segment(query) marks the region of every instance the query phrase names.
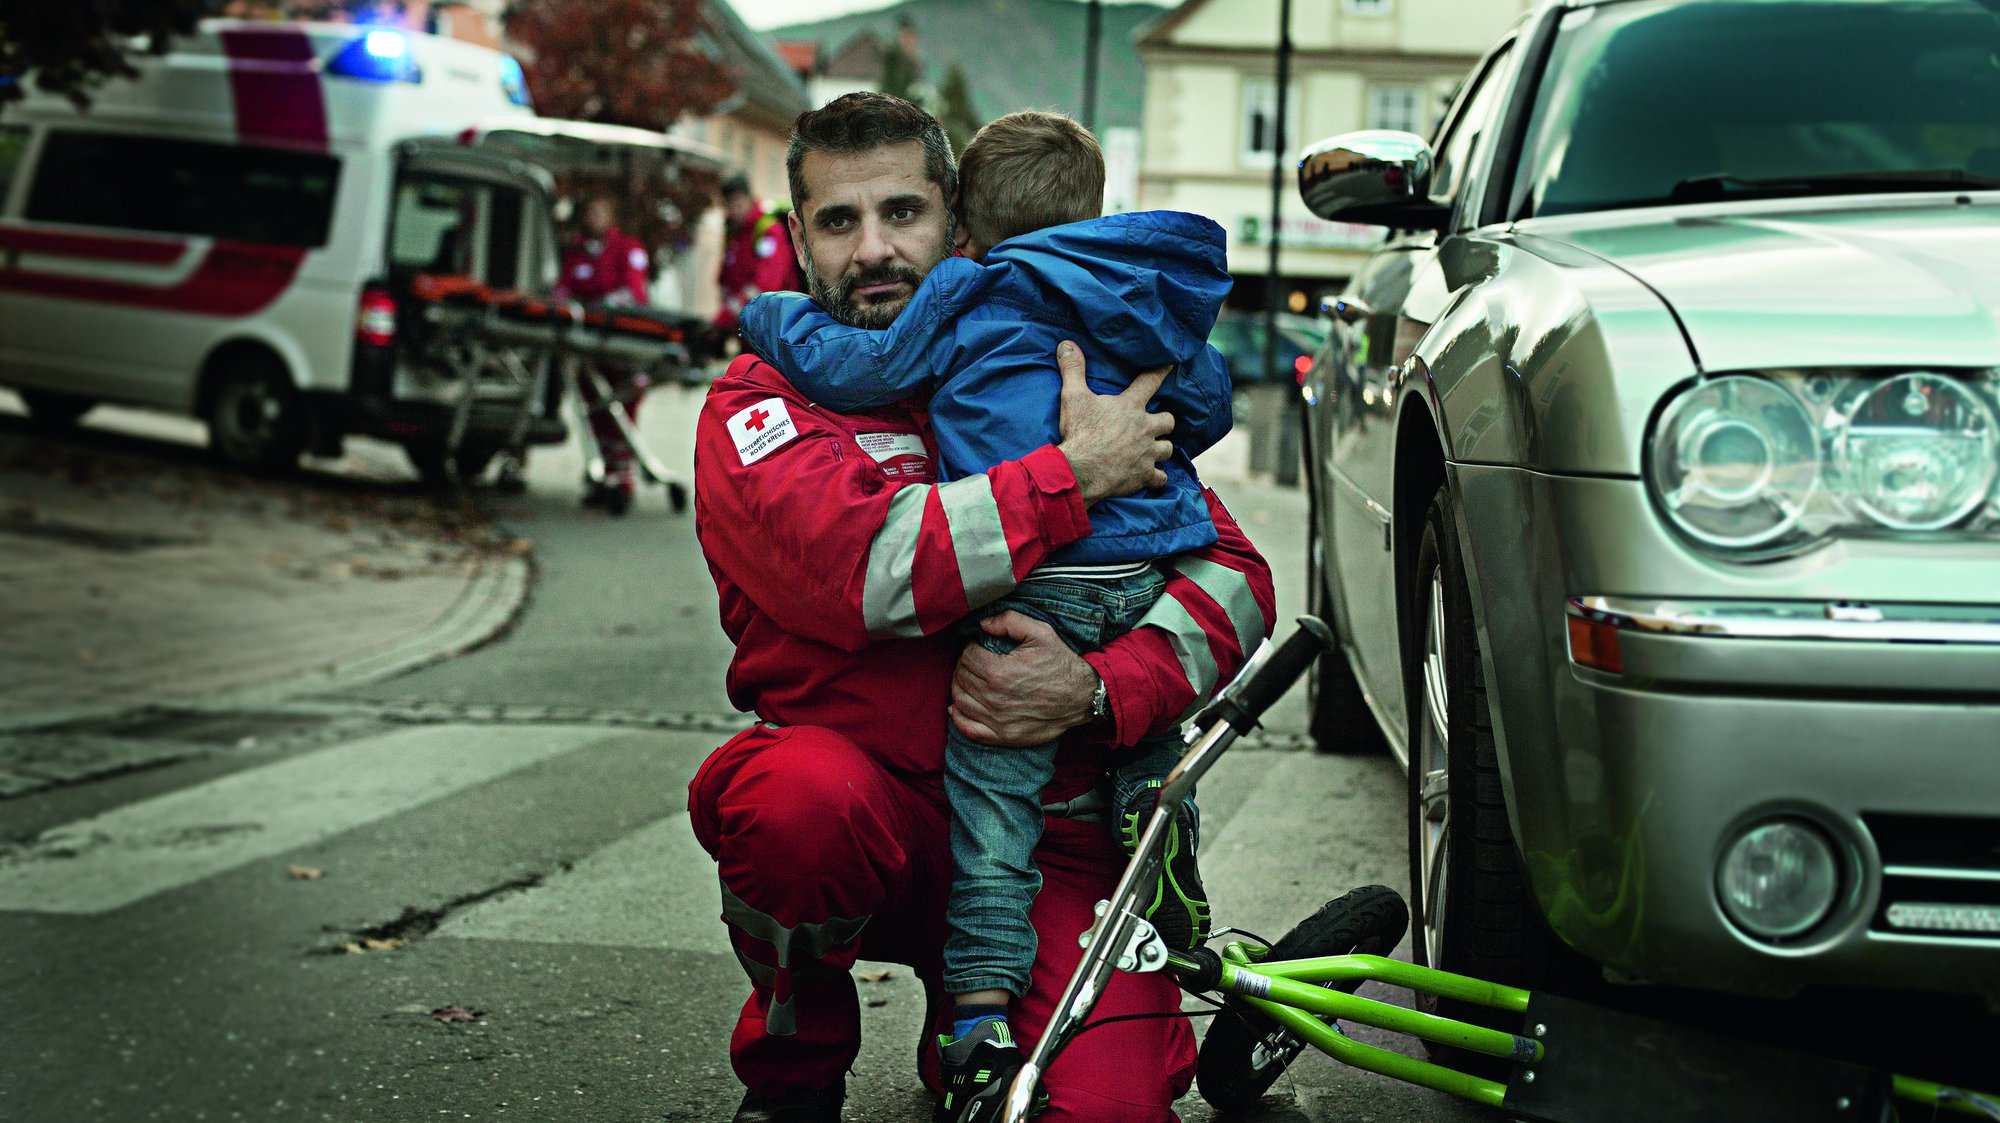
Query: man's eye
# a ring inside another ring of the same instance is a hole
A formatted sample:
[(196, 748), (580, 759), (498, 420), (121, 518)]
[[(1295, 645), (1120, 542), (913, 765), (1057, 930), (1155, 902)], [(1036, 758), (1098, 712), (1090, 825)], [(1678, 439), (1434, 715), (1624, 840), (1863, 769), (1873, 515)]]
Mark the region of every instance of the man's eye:
[(847, 218), (828, 218), (821, 223), (822, 227), (830, 231), (843, 231), (852, 225), (852, 220)]
[(905, 222), (912, 220), (915, 216), (916, 212), (914, 208), (905, 207), (898, 208), (891, 213), (892, 221)]

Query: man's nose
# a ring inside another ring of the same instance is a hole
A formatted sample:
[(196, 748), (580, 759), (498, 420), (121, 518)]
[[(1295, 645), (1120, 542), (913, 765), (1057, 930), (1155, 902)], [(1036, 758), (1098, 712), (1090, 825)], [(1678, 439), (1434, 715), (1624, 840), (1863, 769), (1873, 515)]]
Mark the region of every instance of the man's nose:
[(878, 218), (870, 217), (861, 223), (861, 235), (855, 254), (857, 262), (866, 266), (880, 265), (888, 262), (894, 257), (895, 247), (889, 238), (887, 226)]

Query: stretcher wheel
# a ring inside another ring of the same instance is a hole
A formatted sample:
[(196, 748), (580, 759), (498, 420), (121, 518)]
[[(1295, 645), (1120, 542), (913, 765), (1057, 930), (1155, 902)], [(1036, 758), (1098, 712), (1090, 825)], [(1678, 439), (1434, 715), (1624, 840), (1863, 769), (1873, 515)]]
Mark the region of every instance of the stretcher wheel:
[[(1237, 1111), (1254, 1106), (1306, 1044), (1237, 998), (1230, 998), (1207, 1032), (1198, 1053), (1197, 1084), (1202, 1096), (1220, 1112)], [(1299, 924), (1273, 946), (1266, 961), (1273, 962), (1347, 954), (1389, 955), (1408, 928), (1408, 910), (1400, 895), (1388, 887), (1375, 885), (1358, 888), (1322, 906), (1318, 912)], [(1358, 980), (1338, 985), (1351, 993)]]

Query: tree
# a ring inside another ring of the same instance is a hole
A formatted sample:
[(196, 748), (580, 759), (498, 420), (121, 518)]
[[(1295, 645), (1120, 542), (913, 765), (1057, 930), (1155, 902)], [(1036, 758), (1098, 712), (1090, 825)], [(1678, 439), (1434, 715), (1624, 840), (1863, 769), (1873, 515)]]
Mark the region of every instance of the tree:
[[(538, 114), (665, 131), (684, 116), (707, 114), (735, 91), (736, 79), (716, 46), (705, 0), (517, 0), (505, 15), (508, 33), (522, 48), (524, 69)], [(650, 248), (682, 246), (694, 222), (709, 205), (718, 186), (715, 177), (685, 173), (666, 179), (636, 165), (630, 174), (612, 181), (566, 183), (573, 195), (608, 193), (618, 198), (621, 225)]]
[(664, 130), (686, 114), (706, 114), (734, 91), (735, 79), (713, 44), (705, 0), (520, 0), (507, 11), (507, 32), (526, 49), (525, 73), (539, 112), (543, 115)]
[(135, 72), (129, 60), (135, 38), (145, 40), (142, 50), (163, 54), (171, 37), (191, 34), (208, 7), (207, 0), (30, 0), (12, 0), (0, 7), (0, 107), (24, 96), (23, 79), (32, 71), (37, 89), (67, 96), (81, 106), (89, 103), (91, 92), (107, 78), (132, 76)]
[(884, 50), (882, 72), (880, 83), (881, 92), (921, 105), (924, 99), (916, 61), (903, 48), (900, 43), (892, 42)]
[(974, 107), (968, 78), (960, 62), (953, 60), (939, 89), (937, 115), (956, 151), (961, 153), (984, 122)]

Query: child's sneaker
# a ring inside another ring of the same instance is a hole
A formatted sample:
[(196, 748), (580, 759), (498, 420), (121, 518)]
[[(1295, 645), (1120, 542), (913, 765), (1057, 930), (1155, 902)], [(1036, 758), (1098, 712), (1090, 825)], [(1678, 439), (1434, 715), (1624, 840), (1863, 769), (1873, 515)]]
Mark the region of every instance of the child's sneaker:
[[(1152, 924), (1170, 950), (1185, 950), (1201, 945), (1211, 934), (1210, 906), (1200, 879), (1196, 850), (1196, 832), (1192, 810), (1184, 802), (1173, 811), (1158, 884), (1142, 915)], [(1134, 851), (1156, 807), (1162, 782), (1157, 780), (1145, 783), (1119, 818), (1120, 843), (1128, 854)]]
[[(956, 1042), (939, 1035), (941, 1064), (940, 1077), (943, 1093), (933, 1114), (933, 1123), (981, 1123), (999, 1118), (1010, 1084), (1024, 1061), (1005, 1020), (995, 1018), (982, 1021)], [(1036, 1110), (1045, 1104), (1046, 1095), (1039, 1095)]]

